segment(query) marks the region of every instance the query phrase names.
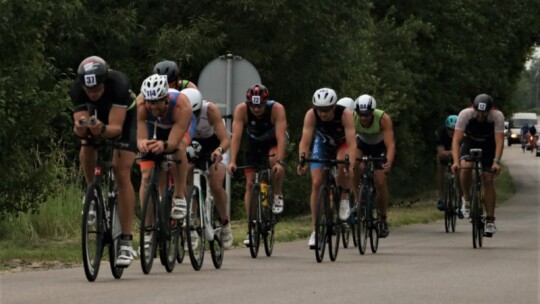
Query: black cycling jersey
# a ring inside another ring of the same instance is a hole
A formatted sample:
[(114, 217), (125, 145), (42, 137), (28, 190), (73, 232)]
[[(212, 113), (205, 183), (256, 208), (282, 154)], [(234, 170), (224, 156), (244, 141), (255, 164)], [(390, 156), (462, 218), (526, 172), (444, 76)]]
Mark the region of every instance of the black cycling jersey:
[(441, 125), (435, 132), (435, 141), (436, 147), (444, 147), (444, 150), (447, 151), (451, 150), (452, 142), (452, 138), (448, 134), (446, 125)]
[(536, 129), (534, 125), (532, 125), (529, 129), (530, 134), (533, 136), (537, 135), (536, 134)]
[(342, 117), (345, 107), (340, 105), (336, 105), (333, 119), (330, 121), (322, 121), (314, 108), (315, 120), (315, 131), (317, 136), (321, 138), (323, 144), (334, 146), (338, 146), (346, 141), (345, 134), (345, 129), (342, 122)]
[(249, 109), (249, 104), (247, 111), (248, 116), (246, 128), (246, 131), (250, 139), (257, 141), (267, 141), (275, 139), (275, 126), (271, 123), (272, 112), (272, 108), (275, 102), (272, 100), (268, 100), (265, 106), (266, 107), (262, 117), (260, 118), (256, 117)]

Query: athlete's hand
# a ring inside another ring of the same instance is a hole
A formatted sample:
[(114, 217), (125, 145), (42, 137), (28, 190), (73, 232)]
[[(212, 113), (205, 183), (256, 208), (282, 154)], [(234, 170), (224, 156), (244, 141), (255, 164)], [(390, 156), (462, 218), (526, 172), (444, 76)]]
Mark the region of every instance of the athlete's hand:
[(500, 165), (499, 163), (495, 162), (493, 162), (493, 166), (492, 164), (491, 171), (495, 174), (493, 175), (497, 176), (499, 175), (501, 170)]
[(94, 138), (98, 138), (101, 136), (102, 132), (102, 128), (103, 124), (96, 116), (92, 116), (87, 124), (87, 126), (94, 137)]
[(79, 120), (75, 122), (74, 128), (74, 132), (76, 135), (77, 136), (81, 138), (85, 138), (88, 136), (87, 129), (87, 121), (86, 117), (82, 116)]
[(214, 150), (211, 156), (211, 160), (212, 160), (214, 164), (218, 164), (223, 160), (223, 156), (222, 155), (218, 150)]
[(307, 171), (307, 169), (305, 165), (304, 166), (298, 165), (297, 170), (297, 174), (300, 175), (304, 175)]
[(165, 142), (162, 140), (152, 140), (151, 143), (148, 144), (148, 148), (152, 153), (157, 154), (163, 153), (165, 150)]
[(280, 177), (284, 175), (285, 171), (284, 167), (278, 162), (276, 162), (272, 168), (273, 175), (276, 177)]
[(143, 139), (137, 141), (137, 146), (138, 150), (142, 153), (148, 153), (150, 150), (149, 146), (157, 140), (153, 140)]
[(392, 165), (392, 164), (393, 163), (387, 162), (383, 164), (382, 167), (383, 171), (387, 174), (390, 173)]
[(454, 175), (456, 175), (458, 171), (459, 167), (459, 164), (457, 163), (453, 163), (451, 167), (451, 170)]
[(229, 175), (234, 176), (235, 171), (236, 173), (237, 167), (236, 163), (232, 163), (232, 161), (227, 167), (227, 173), (228, 171)]

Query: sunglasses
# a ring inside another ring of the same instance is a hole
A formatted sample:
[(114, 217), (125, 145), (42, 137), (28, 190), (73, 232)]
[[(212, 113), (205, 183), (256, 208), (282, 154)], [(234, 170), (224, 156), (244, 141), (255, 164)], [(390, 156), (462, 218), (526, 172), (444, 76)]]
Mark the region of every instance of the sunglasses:
[(146, 100), (144, 101), (148, 104), (154, 105), (165, 101), (166, 99), (166, 97), (161, 99), (155, 100)]
[(364, 117), (368, 117), (372, 116), (372, 113), (361, 112), (357, 112), (359, 116)]
[(252, 108), (261, 108), (265, 106), (265, 104), (258, 104), (248, 103), (249, 107)]
[(320, 112), (325, 113), (329, 112), (333, 110), (334, 106), (327, 106), (325, 107), (317, 107), (315, 108), (317, 112)]
[(98, 92), (103, 89), (104, 85), (102, 82), (101, 84), (91, 87), (82, 86), (85, 92), (89, 92), (91, 93)]

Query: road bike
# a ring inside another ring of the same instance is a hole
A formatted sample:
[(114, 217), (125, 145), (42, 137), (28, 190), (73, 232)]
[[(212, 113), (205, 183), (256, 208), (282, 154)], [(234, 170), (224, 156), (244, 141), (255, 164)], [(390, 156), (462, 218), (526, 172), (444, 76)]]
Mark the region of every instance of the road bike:
[(370, 246), (372, 253), (376, 253), (378, 249), (379, 239), (379, 233), (381, 230), (382, 223), (379, 219), (379, 214), (377, 209), (375, 200), (376, 194), (376, 190), (374, 182), (374, 178), (375, 162), (386, 162), (386, 156), (380, 156), (374, 157), (370, 156), (364, 156), (358, 160), (363, 162), (365, 166), (360, 186), (359, 202), (357, 208), (357, 223), (356, 228), (357, 242), (359, 251), (362, 255), (366, 252), (367, 246), (367, 239), (369, 238), (370, 242)]
[(193, 185), (188, 189), (187, 204), (186, 231), (186, 238), (190, 259), (192, 266), (196, 271), (200, 270), (203, 264), (205, 249), (205, 243), (208, 241), (213, 264), (216, 269), (221, 268), (224, 256), (224, 248), (221, 236), (222, 222), (213, 197), (210, 186), (210, 175), (209, 171), (210, 164), (210, 160), (200, 160), (195, 162), (195, 166), (193, 174)]
[(117, 195), (111, 161), (105, 161), (105, 159), (111, 159), (113, 148), (119, 148), (122, 144), (117, 142), (105, 140), (101, 141), (88, 140), (85, 145), (93, 147), (96, 151), (96, 165), (94, 171), (94, 180), (87, 188), (86, 194), (84, 200), (82, 219), (82, 252), (84, 269), (86, 277), (88, 281), (94, 281), (97, 277), (99, 270), (104, 247), (108, 246), (109, 261), (110, 267), (114, 278), (118, 279), (122, 276), (124, 267), (117, 266), (116, 261), (119, 253), (121, 229), (117, 206)]
[(445, 173), (444, 190), (444, 204), (445, 220), (444, 224), (446, 233), (455, 232), (456, 226), (456, 222), (459, 211), (460, 206), (459, 201), (460, 203), (459, 194), (457, 180), (456, 176), (451, 172), (452, 161), (451, 157), (446, 159), (447, 164), (447, 168)]
[(482, 153), (482, 149), (475, 148), (477, 149), (470, 149), (470, 160), (473, 161), (473, 183), (471, 189), (471, 202), (470, 221), (472, 225), (472, 230), (473, 248), (482, 247), (485, 228), (485, 218), (483, 214), (484, 199), (483, 194), (483, 185), (482, 174), (483, 170), (481, 161)]
[(173, 191), (166, 184), (160, 192), (160, 178), (168, 175), (173, 163), (178, 163), (180, 160), (173, 160), (171, 154), (157, 154), (149, 153), (144, 158), (154, 162), (149, 182), (144, 193), (141, 214), (140, 237), (140, 242), (141, 246), (140, 255), (141, 266), (144, 274), (149, 274), (152, 268), (153, 262), (159, 246), (160, 260), (168, 272), (172, 272), (176, 264), (181, 233), (181, 221), (177, 220), (171, 218), (172, 200)]
[(273, 197), (272, 186), (272, 171), (269, 167), (267, 159), (274, 155), (267, 155), (262, 163), (246, 166), (238, 167), (237, 172), (241, 169), (253, 169), (255, 172), (255, 177), (252, 184), (248, 218), (248, 232), (250, 256), (255, 259), (258, 255), (261, 237), (263, 238), (265, 253), (269, 258), (272, 255), (275, 239), (275, 226), (279, 221), (279, 217), (272, 212)]
[(339, 207), (341, 199), (341, 195), (343, 191), (347, 191), (350, 199), (352, 196), (350, 190), (344, 190), (337, 186), (336, 180), (337, 172), (337, 168), (339, 164), (344, 164), (347, 169), (349, 168), (349, 161), (348, 154), (343, 160), (331, 159), (319, 159), (307, 158), (302, 153), (300, 163), (301, 168), (307, 163), (323, 163), (323, 169), (322, 167), (324, 181), (319, 191), (315, 216), (315, 253), (316, 261), (321, 263), (324, 257), (326, 244), (328, 244), (329, 250), (329, 255), (331, 262), (336, 260), (339, 248), (340, 236), (343, 226), (344, 221), (339, 219)]

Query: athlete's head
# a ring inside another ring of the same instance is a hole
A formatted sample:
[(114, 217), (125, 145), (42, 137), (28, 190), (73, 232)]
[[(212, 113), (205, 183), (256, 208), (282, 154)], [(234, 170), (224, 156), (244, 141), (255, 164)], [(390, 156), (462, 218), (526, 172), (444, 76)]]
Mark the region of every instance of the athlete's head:
[(339, 99), (337, 102), (338, 105), (341, 105), (347, 108), (351, 111), (354, 112), (355, 108), (355, 102), (352, 98), (346, 97)]
[(376, 101), (372, 96), (365, 94), (358, 97), (355, 102), (356, 106), (356, 108), (355, 109), (359, 116), (362, 116), (367, 117), (371, 116), (376, 108)]
[(493, 105), (493, 101), (491, 97), (489, 95), (485, 94), (481, 94), (476, 96), (473, 103), (473, 107), (475, 110), (476, 114), (476, 118), (480, 121), (485, 121), (490, 110), (492, 109)]
[(446, 118), (445, 122), (446, 128), (450, 130), (454, 130), (457, 120), (457, 115), (450, 115)]
[(161, 75), (166, 75), (167, 77), (167, 82), (173, 86), (176, 86), (177, 82), (178, 82), (179, 78), (180, 71), (178, 65), (173, 61), (165, 60), (156, 64), (153, 69), (153, 73)]
[(269, 96), (269, 91), (264, 85), (260, 84), (255, 84), (248, 89), (246, 93), (246, 102), (252, 113), (256, 115), (256, 116), (261, 115), (264, 111), (265, 106)]
[(82, 87), (85, 91), (89, 98), (93, 101), (98, 100), (102, 95), (104, 91), (104, 83), (108, 76), (108, 67), (106, 62), (101, 58), (97, 56), (92, 56), (83, 60), (79, 65), (77, 72), (79, 81)]
[(312, 98), (312, 102), (314, 109), (318, 115), (323, 121), (327, 121), (332, 119), (334, 115), (334, 109), (336, 104), (338, 100), (336, 92), (330, 88), (320, 88), (314, 92)]
[(168, 88), (167, 77), (163, 75), (153, 74), (144, 80), (141, 87), (141, 93), (143, 97), (148, 110), (155, 116), (161, 116), (166, 110), (168, 98)]
[(198, 116), (199, 113), (202, 106), (202, 95), (199, 90), (192, 88), (187, 88), (179, 92), (184, 95), (185, 95), (188, 99), (191, 105), (193, 113)]

